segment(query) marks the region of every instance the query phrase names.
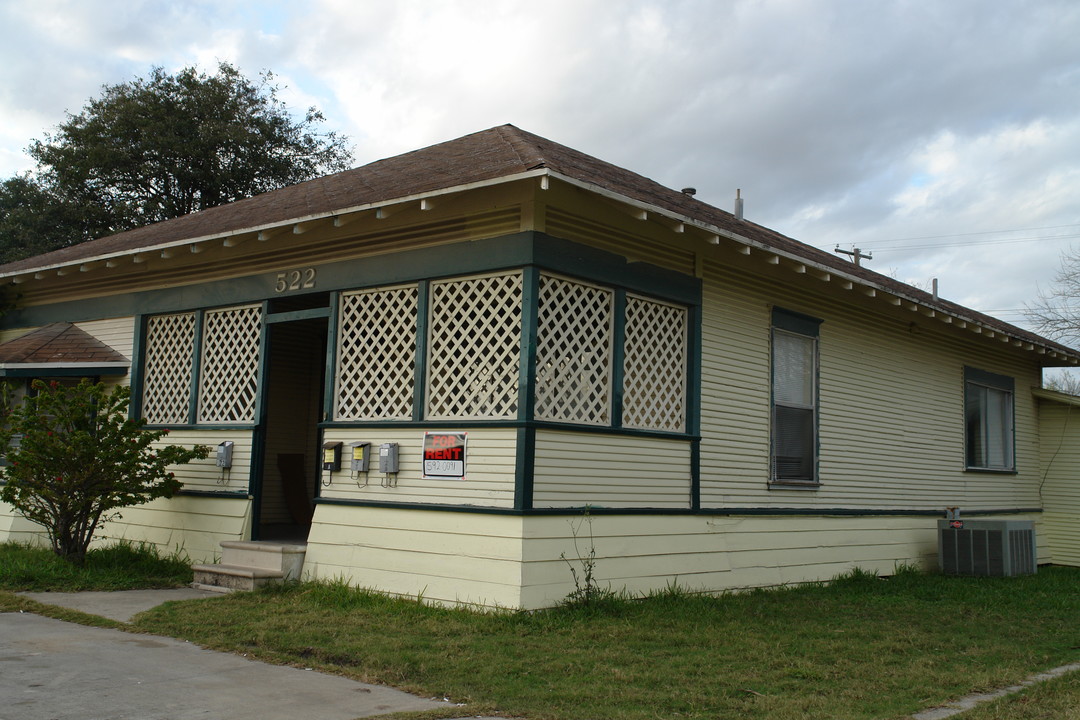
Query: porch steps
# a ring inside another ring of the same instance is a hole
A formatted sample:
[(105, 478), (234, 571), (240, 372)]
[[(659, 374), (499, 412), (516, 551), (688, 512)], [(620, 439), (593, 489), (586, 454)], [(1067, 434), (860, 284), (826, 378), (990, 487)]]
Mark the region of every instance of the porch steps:
[(299, 579), (303, 565), (307, 544), (257, 541), (223, 541), (221, 562), (217, 564), (193, 564), (194, 578), (192, 586), (199, 589), (226, 593), (238, 590), (251, 590), (268, 583)]

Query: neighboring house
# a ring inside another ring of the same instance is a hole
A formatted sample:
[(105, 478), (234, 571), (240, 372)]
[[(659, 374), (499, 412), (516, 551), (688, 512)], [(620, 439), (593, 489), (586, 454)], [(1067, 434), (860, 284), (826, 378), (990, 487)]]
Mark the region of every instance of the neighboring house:
[[(625, 170), (508, 125), (274, 192), (0, 267), (21, 299), (4, 320), (0, 340), (35, 339), (66, 322), (129, 359), (135, 410), (176, 443), (230, 444), (231, 467), (217, 467), (214, 457), (180, 468), (184, 494), (127, 511), (105, 533), (184, 549), (196, 560), (212, 558), (222, 540), (306, 539), (305, 574), (438, 601), (534, 608), (556, 603), (574, 588), (568, 565), (594, 550), (601, 584), (638, 593), (673, 584), (695, 591), (823, 580), (856, 566), (889, 574), (898, 563), (933, 563), (937, 522), (951, 506), (966, 516), (991, 515), (1038, 520), (1040, 561), (1080, 563), (1077, 543), (1068, 544), (1050, 494), (1071, 485), (1057, 447), (1070, 399), (1038, 392), (1042, 367), (1080, 364), (1079, 352), (817, 250)], [(0, 344), (0, 360), (8, 376), (64, 375), (24, 360)], [(25, 537), (32, 529), (0, 507), (0, 537)], [(94, 362), (85, 343), (66, 359), (74, 369)], [(370, 462), (367, 471), (352, 468), (354, 453)]]

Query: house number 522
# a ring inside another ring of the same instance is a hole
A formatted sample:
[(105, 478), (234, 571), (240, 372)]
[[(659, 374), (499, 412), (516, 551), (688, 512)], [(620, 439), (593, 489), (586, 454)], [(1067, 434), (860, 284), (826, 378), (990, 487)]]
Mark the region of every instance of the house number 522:
[(315, 287), (316, 270), (310, 267), (309, 268), (295, 269), (276, 273), (275, 288), (275, 292), (279, 293), (287, 291), (306, 289), (310, 289)]

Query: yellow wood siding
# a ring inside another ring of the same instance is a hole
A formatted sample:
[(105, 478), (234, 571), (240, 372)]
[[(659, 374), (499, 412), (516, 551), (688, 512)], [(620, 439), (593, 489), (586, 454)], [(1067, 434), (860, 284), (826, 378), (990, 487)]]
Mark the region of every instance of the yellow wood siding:
[[(248, 493), (251, 463), (252, 430), (232, 430), (181, 429), (172, 431), (158, 442), (159, 445), (173, 444), (188, 447), (199, 445), (210, 446), (209, 458), (195, 460), (188, 464), (175, 467), (174, 472), (183, 485), (183, 490)], [(222, 441), (234, 441), (232, 468), (228, 469), (218, 468), (215, 463), (215, 450)]]
[(620, 516), (594, 515), (590, 518), (526, 517), (522, 577), (522, 607), (534, 608), (553, 605), (575, 589), (570, 570), (572, 564), (581, 578), (581, 560), (594, 548), (596, 552), (595, 571), (599, 586), (638, 595), (659, 591), (673, 585), (686, 590), (715, 592), (724, 590), (828, 580), (857, 567), (883, 575), (892, 574), (898, 564), (915, 564), (929, 569), (936, 566), (937, 540), (936, 517), (835, 517), (785, 516), (764, 517), (696, 516)]
[[(371, 443), (371, 471), (356, 478), (348, 468), (348, 450), (343, 451), (343, 470), (332, 474), (322, 471), (320, 497), (353, 500), (371, 500), (480, 506), (508, 508), (513, 506), (516, 462), (516, 431), (512, 429), (468, 429), (466, 478), (462, 480), (422, 479), (422, 461), (423, 430), (418, 428), (396, 429), (332, 428), (325, 431), (324, 441), (340, 441), (346, 446), (353, 442), (366, 441)], [(378, 446), (390, 442), (399, 443), (400, 471), (394, 487), (383, 487), (384, 476), (378, 470)]]
[[(935, 321), (912, 312), (910, 321), (786, 289), (765, 291), (760, 284), (707, 262), (703, 318), (702, 467), (702, 506), (749, 506), (935, 509), (958, 505), (964, 509), (1038, 507), (1038, 437), (1034, 404), (1027, 389), (1039, 382), (1038, 367), (1009, 352), (988, 353), (986, 348), (940, 331)], [(769, 489), (769, 340), (770, 310), (775, 305), (823, 319), (820, 331), (820, 489)], [(1015, 378), (1016, 474), (964, 472), (964, 365)]]
[(689, 441), (569, 432), (537, 431), (536, 439), (533, 507), (578, 507), (588, 505), (604, 507), (690, 508), (691, 465)]
[(0, 542), (17, 542), (48, 546), (48, 540), (44, 527), (30, 521), (26, 519), (16, 512), (13, 506), (0, 501)]
[(194, 562), (214, 561), (220, 554), (220, 542), (227, 540), (242, 540), (250, 538), (252, 501), (246, 496), (235, 498), (207, 497), (181, 495), (168, 499), (159, 499), (144, 505), (123, 509), (119, 519), (106, 522), (95, 536), (95, 544), (107, 544), (120, 540), (150, 543), (158, 547), (162, 554), (184, 553)]
[(473, 604), (511, 608), (519, 607), (521, 536), (522, 518), (508, 515), (478, 515), (465, 513), (344, 506), (322, 504), (317, 506), (308, 542), (303, 575), (309, 579), (344, 579), (354, 585), (410, 597), (421, 597), (427, 602)]
[(1044, 400), (1039, 402), (1042, 436), (1042, 471), (1043, 475), (1042, 498), (1045, 510), (1041, 519), (1039, 542), (1045, 546), (1055, 564), (1080, 566), (1080, 406), (1071, 405)]
[[(110, 319), (75, 323), (76, 326), (123, 355), (133, 363), (134, 323), (134, 317), (123, 317)], [(110, 376), (102, 379), (105, 384), (109, 386), (116, 385), (129, 386), (133, 367), (129, 366), (127, 374), (119, 376)]]

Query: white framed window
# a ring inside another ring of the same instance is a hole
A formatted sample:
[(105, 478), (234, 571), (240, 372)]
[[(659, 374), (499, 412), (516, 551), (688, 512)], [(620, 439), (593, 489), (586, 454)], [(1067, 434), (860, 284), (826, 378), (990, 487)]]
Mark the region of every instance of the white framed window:
[(1014, 380), (1010, 377), (965, 367), (965, 459), (967, 469), (1002, 471), (1015, 471), (1014, 444)]
[(771, 446), (771, 482), (775, 484), (818, 485), (818, 332), (820, 321), (797, 313), (774, 309), (773, 314), (771, 366), (772, 391)]

